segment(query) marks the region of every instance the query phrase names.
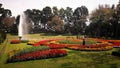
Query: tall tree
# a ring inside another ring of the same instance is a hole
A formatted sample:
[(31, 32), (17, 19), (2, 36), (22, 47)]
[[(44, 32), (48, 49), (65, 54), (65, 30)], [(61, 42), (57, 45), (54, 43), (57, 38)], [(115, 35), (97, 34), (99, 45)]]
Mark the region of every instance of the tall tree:
[(59, 11), (59, 16), (63, 21), (65, 17), (65, 11), (62, 7)]
[(48, 20), (49, 22), (51, 20), (53, 15), (52, 12), (51, 8), (47, 6), (48, 7), (43, 8), (41, 16), (41, 22), (43, 25), (45, 29), (45, 26)]
[(114, 29), (114, 30), (113, 33), (114, 31), (114, 36), (117, 37), (119, 37), (120, 39), (119, 34), (120, 36), (120, 0), (116, 8), (112, 18), (111, 21), (113, 25)]
[(73, 14), (74, 28), (75, 31), (74, 32), (78, 34), (81, 33), (83, 33), (85, 29), (86, 25), (86, 23), (84, 23), (88, 20), (86, 20), (88, 15), (88, 11), (87, 7), (83, 6), (76, 8)]
[[(14, 19), (10, 19), (11, 17), (10, 17), (12, 15), (11, 10), (2, 8), (2, 4), (0, 4), (0, 29), (1, 31), (8, 32), (7, 30), (8, 30), (8, 28), (10, 26), (10, 24), (13, 24), (14, 23), (14, 21), (10, 21)], [(9, 25), (8, 25), (9, 24)]]
[(31, 22), (32, 31), (30, 32), (39, 32), (40, 29), (41, 17), (42, 12), (40, 10), (36, 9), (31, 9), (33, 10), (27, 9), (25, 12), (25, 13), (29, 19), (30, 21), (29, 25)]
[(56, 7), (51, 8), (53, 9), (53, 15), (56, 16), (54, 15), (58, 16), (59, 15), (58, 8)]
[(111, 7), (108, 5), (102, 6), (104, 5), (99, 5), (99, 8), (93, 11), (91, 15), (91, 19), (90, 17), (91, 21), (90, 26), (89, 25), (90, 30), (89, 30), (91, 35), (96, 36), (94, 37), (108, 36), (112, 36), (113, 35), (112, 31), (114, 27), (111, 26), (113, 25), (110, 21), (111, 18), (112, 20), (112, 16), (114, 12), (113, 6)]

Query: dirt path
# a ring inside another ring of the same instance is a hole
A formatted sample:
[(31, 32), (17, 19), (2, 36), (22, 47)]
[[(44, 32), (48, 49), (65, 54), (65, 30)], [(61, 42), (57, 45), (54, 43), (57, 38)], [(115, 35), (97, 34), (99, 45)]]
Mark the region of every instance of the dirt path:
[(2, 45), (3, 47), (0, 52), (0, 58), (1, 60), (2, 56), (4, 53), (7, 45), (8, 39), (6, 39), (4, 43)]

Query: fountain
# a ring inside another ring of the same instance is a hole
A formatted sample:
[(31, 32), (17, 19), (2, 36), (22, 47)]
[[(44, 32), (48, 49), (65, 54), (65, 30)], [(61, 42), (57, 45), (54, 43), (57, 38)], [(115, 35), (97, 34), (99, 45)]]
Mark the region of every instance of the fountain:
[(24, 36), (28, 34), (28, 30), (29, 22), (28, 24), (29, 20), (26, 14), (24, 13), (20, 15), (19, 23), (18, 30), (18, 34), (19, 40), (26, 39), (28, 38), (25, 37)]

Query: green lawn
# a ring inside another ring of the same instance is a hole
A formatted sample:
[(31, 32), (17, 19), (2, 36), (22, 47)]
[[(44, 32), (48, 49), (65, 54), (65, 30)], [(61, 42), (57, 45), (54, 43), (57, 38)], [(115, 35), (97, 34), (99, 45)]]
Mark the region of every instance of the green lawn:
[[(22, 62), (11, 63), (5, 64), (6, 59), (8, 55), (7, 53), (11, 50), (16, 49), (22, 49), (27, 47), (31, 47), (32, 46), (25, 44), (27, 43), (14, 44), (10, 44), (10, 40), (13, 39), (17, 39), (17, 36), (14, 36), (8, 35), (7, 39), (8, 38), (7, 46), (4, 54), (3, 54), (1, 59), (0, 60), (0, 68), (120, 68), (120, 57), (112, 56), (111, 53), (113, 51), (118, 50), (115, 48), (109, 51), (78, 51), (66, 49), (68, 51), (68, 55), (64, 57), (54, 58), (47, 59), (35, 60), (30, 61)], [(40, 34), (36, 34), (32, 35), (29, 35), (30, 38), (35, 39), (42, 39), (54, 38), (69, 37), (67, 36), (58, 35), (54, 36), (40, 36)], [(75, 37), (74, 35), (73, 37)]]

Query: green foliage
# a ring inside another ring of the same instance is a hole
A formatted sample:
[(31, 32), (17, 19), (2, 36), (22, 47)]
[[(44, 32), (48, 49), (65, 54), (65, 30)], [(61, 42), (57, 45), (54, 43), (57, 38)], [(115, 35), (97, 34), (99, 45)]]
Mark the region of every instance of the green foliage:
[(116, 6), (118, 7), (114, 7), (114, 4), (111, 8), (109, 5), (100, 5), (97, 10), (96, 8), (91, 14), (91, 18), (90, 16), (91, 23), (90, 24), (86, 29), (86, 33), (91, 36), (94, 37), (104, 37), (102, 36), (106, 37), (119, 38), (120, 32), (120, 22), (119, 24), (120, 20), (120, 13), (119, 15), (120, 11), (120, 7), (119, 9), (120, 3)]
[(21, 40), (21, 43), (26, 43), (30, 40)]
[(54, 16), (51, 21), (47, 21), (49, 22), (47, 23), (50, 30), (51, 31), (58, 33), (63, 33), (64, 29), (64, 23), (58, 16)]
[(97, 44), (97, 41), (89, 40), (84, 41), (87, 43), (85, 44)]
[(14, 20), (16, 19), (14, 18), (10, 18), (10, 17), (12, 14), (11, 10), (3, 8), (1, 2), (0, 5), (0, 31), (9, 32), (10, 31), (10, 27), (8, 27), (12, 25)]
[(86, 26), (87, 17), (89, 13), (88, 14), (88, 10), (87, 7), (83, 6), (79, 7), (77, 7), (74, 12), (73, 15), (73, 21), (74, 19), (73, 23), (74, 21), (74, 26), (71, 28), (75, 29), (71, 31), (75, 34), (79, 34), (79, 33), (83, 34), (84, 32), (83, 31), (85, 30)]
[(25, 48), (22, 50), (16, 52), (15, 55), (16, 56), (18, 56), (22, 54), (33, 52), (43, 50), (48, 50), (50, 48), (47, 46), (37, 46), (35, 47)]
[(69, 40), (60, 40), (59, 43), (64, 44), (82, 44), (82, 42), (77, 42)]
[(6, 33), (2, 31), (0, 31), (0, 43), (1, 45), (2, 41), (3, 43), (6, 38)]

